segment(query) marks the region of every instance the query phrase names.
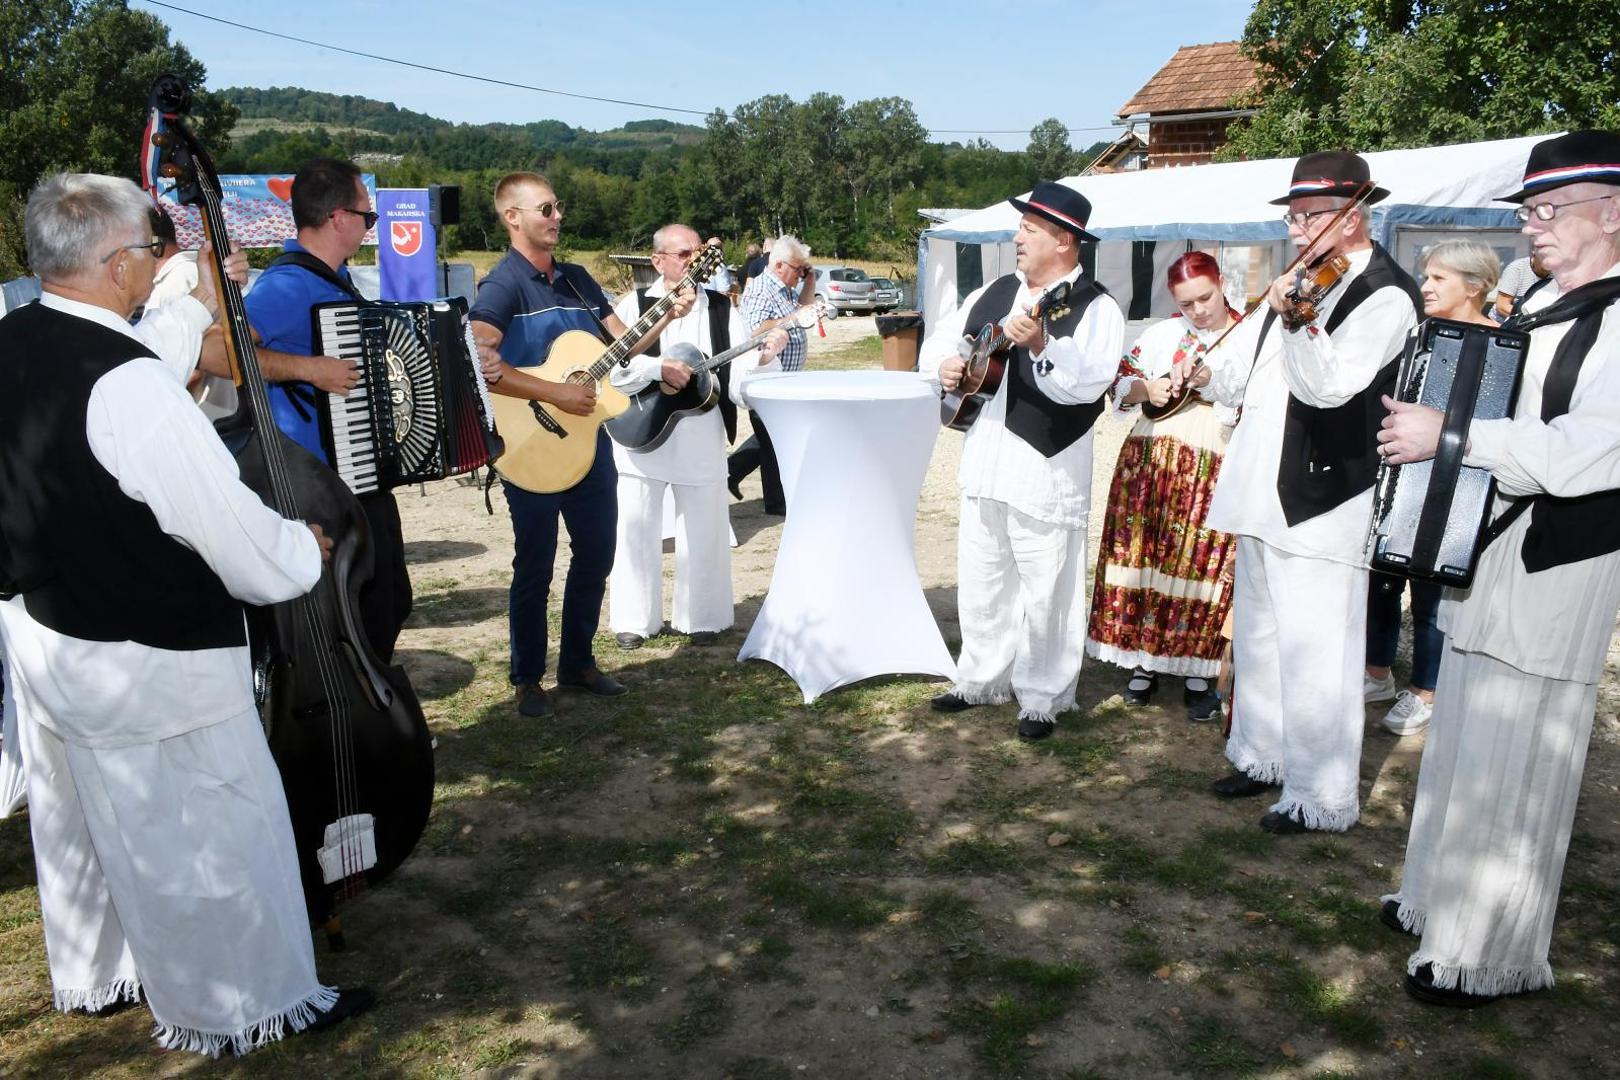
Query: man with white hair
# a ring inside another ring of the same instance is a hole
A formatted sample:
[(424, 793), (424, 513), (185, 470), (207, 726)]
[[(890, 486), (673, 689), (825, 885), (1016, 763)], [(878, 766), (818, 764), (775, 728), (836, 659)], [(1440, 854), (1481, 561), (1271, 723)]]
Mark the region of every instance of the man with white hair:
[(370, 1006), (370, 991), (339, 992), (318, 983), (285, 795), (255, 708), (243, 605), (286, 601), (312, 588), (331, 545), (316, 526), (283, 520), (240, 482), (235, 462), (175, 376), (194, 361), (218, 308), (207, 253), (196, 289), (130, 328), (129, 317), (149, 297), (156, 265), (148, 199), (126, 179), (58, 173), (34, 189), (24, 216), (30, 265), (43, 281), (43, 299), (0, 318), (0, 597), (0, 629), (17, 703), (44, 931), (57, 1009), (102, 1012), (146, 995), (160, 1045), (208, 1053), (245, 1052), (292, 1031), (324, 1026)]
[[(666, 491), (674, 492), (676, 557), (671, 625), (676, 632), (691, 635), (692, 644), (707, 645), (734, 622), (728, 522), (725, 497), (725, 409), (730, 400), (723, 400), (720, 407), (680, 419), (663, 445), (647, 450), (629, 450), (615, 442), (613, 452), (618, 471), (618, 522), (616, 552), (610, 577), (609, 622), (619, 647), (633, 650), (660, 632), (663, 624), (662, 577), (663, 505)], [(693, 375), (692, 366), (670, 351), (681, 345), (712, 357), (748, 338), (739, 313), (722, 292), (704, 288), (689, 313), (666, 324), (654, 344), (610, 373), (614, 386), (631, 395), (659, 381), (675, 392), (685, 387)], [(661, 276), (647, 288), (625, 293), (613, 310), (622, 324), (633, 325), (662, 297), (677, 290), (701, 244), (696, 230), (679, 223), (666, 225), (654, 233), (652, 261)], [(725, 369), (714, 373), (722, 394), (726, 393)]]
[[(1553, 985), (1549, 945), (1598, 694), (1620, 595), (1620, 131), (1578, 131), (1536, 144), (1530, 152), (1521, 190), (1507, 196), (1551, 279), (1505, 327), (1530, 332), (1514, 417), (1469, 423), (1464, 463), (1489, 470), (1497, 483), (1497, 508), (1469, 591), (1447, 591), (1438, 620), (1448, 637), (1420, 774), (1400, 892), (1384, 898), (1384, 922), (1422, 937), (1408, 962), (1407, 991), (1425, 1003), (1465, 1007)], [(1439, 411), (1384, 398), (1389, 413), (1379, 437), (1386, 458), (1397, 465), (1434, 457), (1444, 420)]]
[[(761, 369), (795, 373), (803, 369), (808, 349), (807, 332), (792, 321), (798, 309), (814, 301), (815, 275), (808, 248), (792, 235), (783, 235), (770, 248), (767, 269), (750, 280), (741, 297), (742, 318), (751, 334), (780, 327), (786, 331), (789, 339), (773, 363)], [(765, 514), (781, 517), (786, 511), (786, 500), (770, 435), (757, 411), (749, 410), (754, 437), (731, 455), (728, 462), (728, 486), (734, 497), (741, 499), (740, 484), (757, 467), (761, 472)]]

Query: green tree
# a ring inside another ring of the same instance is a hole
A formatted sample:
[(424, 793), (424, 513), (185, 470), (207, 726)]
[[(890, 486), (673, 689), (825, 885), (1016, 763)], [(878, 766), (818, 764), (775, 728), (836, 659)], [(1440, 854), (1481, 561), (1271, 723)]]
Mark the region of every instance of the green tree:
[(137, 179), (134, 169), (151, 83), (160, 74), (172, 71), (195, 88), (193, 116), (199, 136), (215, 153), (224, 148), (237, 111), (219, 96), (200, 91), (206, 70), (182, 45), (170, 41), (167, 27), (152, 14), (130, 10), (117, 0), (7, 0), (0, 8), (0, 144), (8, 149), (0, 159), (0, 279), (24, 273), (26, 251), (20, 222), (28, 193), (41, 178), (57, 170), (99, 172)]
[(1371, 150), (1442, 144), (1525, 135), (1567, 128), (1620, 126), (1620, 75), (1614, 43), (1620, 39), (1620, 7), (1611, 0), (1545, 0), (1533, 6), (1511, 0), (1374, 0), (1258, 0), (1246, 26), (1242, 46), (1260, 70), (1258, 115), (1234, 125), (1223, 159), (1290, 155), (1342, 146)]
[(1056, 180), (1069, 175), (1075, 170), (1076, 156), (1070, 143), (1068, 130), (1062, 122), (1055, 118), (1049, 118), (1040, 122), (1031, 130), (1026, 153), (1030, 168), (1039, 180)]

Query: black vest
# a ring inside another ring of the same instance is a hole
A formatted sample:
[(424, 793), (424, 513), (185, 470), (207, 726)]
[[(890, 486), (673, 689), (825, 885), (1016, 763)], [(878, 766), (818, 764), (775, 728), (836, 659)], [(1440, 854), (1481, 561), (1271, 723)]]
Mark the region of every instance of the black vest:
[[(1024, 347), (1013, 347), (1004, 379), (1006, 398), (1006, 429), (1049, 459), (1084, 437), (1103, 410), (1103, 398), (1085, 404), (1071, 405), (1054, 402), (1039, 389), (1032, 356)], [(976, 336), (984, 326), (1003, 320), (1009, 313), (1023, 282), (1011, 273), (991, 283), (969, 311), (963, 333)], [(1088, 307), (1107, 291), (1094, 281), (1082, 278), (1073, 285), (1067, 302), (1069, 310), (1063, 316), (1045, 320), (1049, 337), (1071, 337)]]
[[(704, 288), (701, 293), (707, 299), (711, 337), (711, 357), (720, 354), (731, 347), (729, 324), (731, 305), (729, 296)], [(728, 444), (735, 441), (737, 417), (737, 408), (729, 395), (730, 365), (726, 364), (713, 373), (718, 380), (720, 391), (718, 406), (720, 410)], [(637, 288), (638, 312), (644, 314), (656, 302), (645, 288)], [(643, 353), (652, 356), (660, 355), (660, 343), (655, 339)]]
[[(1339, 406), (1317, 409), (1289, 395), (1276, 486), (1286, 522), (1291, 527), (1325, 513), (1373, 487), (1378, 465), (1376, 436), (1386, 412), (1381, 403), (1381, 394), (1393, 394), (1400, 353), (1398, 348), (1367, 387)], [(1330, 336), (1354, 310), (1381, 288), (1394, 285), (1406, 293), (1419, 320), (1424, 306), (1416, 283), (1375, 243), (1367, 269), (1345, 286), (1345, 292), (1322, 329)], [(1277, 316), (1275, 310), (1269, 311), (1256, 348), (1256, 357)]]
[[(1620, 550), (1620, 490), (1607, 490), (1574, 497), (1558, 497), (1543, 493), (1522, 502), (1530, 507), (1531, 521), (1521, 549), (1521, 560), (1529, 573), (1581, 561)], [(1604, 314), (1620, 295), (1620, 279), (1604, 278), (1568, 293), (1538, 313), (1510, 318), (1504, 328), (1522, 330), (1573, 319), (1574, 324), (1558, 344), (1544, 382), (1540, 417), (1544, 424), (1568, 413), (1583, 362), (1594, 345)], [(1515, 507), (1493, 524), (1487, 542), (1494, 540), (1523, 510)]]
[[(198, 554), (163, 532), (149, 506), (126, 496), (91, 451), (86, 428), (88, 403), (97, 381), (126, 362), (154, 355), (140, 343), (112, 329), (34, 303), (0, 319), (0, 595), (24, 594), (31, 618), (62, 634), (89, 641), (130, 641), (165, 649), (194, 650), (246, 644), (243, 608)], [(186, 461), (175, 460), (176, 470), (190, 467)]]

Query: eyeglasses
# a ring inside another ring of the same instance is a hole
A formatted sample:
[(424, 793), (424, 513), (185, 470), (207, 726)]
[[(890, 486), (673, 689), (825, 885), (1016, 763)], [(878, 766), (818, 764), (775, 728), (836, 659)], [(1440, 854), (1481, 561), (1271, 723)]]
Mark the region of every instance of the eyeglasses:
[(1298, 211), (1282, 214), (1282, 220), (1287, 224), (1302, 228), (1315, 216), (1337, 213), (1342, 208), (1332, 208), (1312, 211)]
[(560, 216), (564, 210), (564, 204), (562, 200), (556, 200), (541, 203), (537, 206), (530, 207), (522, 206), (516, 206), (511, 209), (534, 211), (539, 213), (545, 218), (549, 219), (555, 216)]
[(336, 212), (342, 212), (356, 215), (363, 218), (366, 230), (370, 230), (376, 225), (379, 219), (379, 213), (370, 210), (362, 211), (344, 207), (339, 207)]
[(1614, 195), (1605, 195), (1562, 203), (1545, 202), (1533, 205), (1521, 205), (1514, 210), (1514, 215), (1519, 222), (1527, 223), (1533, 214), (1540, 221), (1553, 221), (1560, 209), (1571, 206), (1614, 198)]
[(103, 266), (122, 251), (143, 249), (149, 251), (153, 258), (157, 258), (161, 253), (166, 242), (160, 238), (146, 242), (123, 245), (113, 249), (99, 261)]
[(675, 259), (679, 261), (685, 261), (690, 260), (695, 253), (694, 249), (687, 249), (680, 251), (674, 251), (656, 252), (653, 254), (662, 255)]

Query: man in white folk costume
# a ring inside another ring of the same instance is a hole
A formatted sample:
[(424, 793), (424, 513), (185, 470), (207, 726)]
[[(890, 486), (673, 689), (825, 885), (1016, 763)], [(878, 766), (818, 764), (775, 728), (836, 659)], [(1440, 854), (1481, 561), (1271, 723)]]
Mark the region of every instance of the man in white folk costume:
[[(932, 701), (936, 710), (950, 713), (1015, 697), (1019, 705), (1018, 736), (1030, 741), (1050, 736), (1058, 714), (1073, 709), (1086, 628), (1084, 579), (1092, 464), (1092, 428), (1115, 376), (1123, 346), (1123, 318), (1115, 301), (1080, 272), (1079, 249), (1092, 208), (1086, 198), (1064, 185), (1044, 181), (1024, 200), (1009, 200), (1022, 214), (1015, 241), (1017, 270), (975, 291), (923, 344), (918, 368), (948, 391), (960, 385), (969, 337), (991, 323), (1000, 324), (1014, 346), (1003, 382), (965, 435), (959, 474), (961, 490), (958, 599), (962, 644), (955, 687)], [(1071, 286), (1066, 300), (1030, 316), (1037, 303), (1063, 282)]]
[[(331, 543), (315, 527), (281, 519), (238, 479), (236, 463), (181, 385), (219, 308), (207, 266), (194, 293), (148, 314), (137, 331), (127, 320), (148, 297), (156, 266), (148, 199), (128, 180), (60, 173), (42, 182), (29, 199), (24, 223), (30, 264), (43, 280), (43, 298), (0, 319), (0, 596), (0, 632), (15, 693), (45, 939), (57, 1009), (105, 1012), (146, 996), (160, 1045), (208, 1053), (245, 1052), (290, 1032), (326, 1026), (370, 1006), (370, 991), (327, 988), (318, 982), (284, 790), (254, 706), (243, 605), (287, 601), (314, 586)], [(245, 277), (245, 259), (232, 256), (233, 277)]]
[(1343, 255), (1349, 268), (1308, 317), (1296, 318), (1288, 293), (1296, 278), (1286, 273), (1270, 284), (1265, 315), (1257, 311), (1191, 378), (1219, 402), (1242, 409), (1212, 501), (1207, 525), (1238, 536), (1233, 599), (1235, 696), (1226, 755), (1238, 771), (1213, 783), (1216, 794), (1232, 799), (1282, 791), (1259, 825), (1275, 833), (1347, 830), (1359, 817), (1360, 756), (1365, 719), (1363, 685), (1368, 574), (1364, 550), (1376, 469), (1376, 433), (1383, 414), (1380, 396), (1392, 387), (1399, 355), (1422, 307), (1417, 285), (1369, 235), (1366, 208), (1389, 194), (1371, 181), (1366, 160), (1350, 152), (1322, 152), (1297, 160), (1288, 192), (1278, 199), (1295, 246), (1309, 249), (1306, 265)]
[[(1427, 744), (1424, 749), (1400, 892), (1384, 898), (1383, 919), (1422, 938), (1408, 962), (1407, 990), (1424, 1002), (1465, 1007), (1553, 985), (1549, 945), (1605, 658), (1620, 603), (1620, 152), (1620, 132), (1579, 131), (1537, 144), (1530, 152), (1522, 189), (1502, 198), (1518, 204), (1524, 232), (1552, 278), (1506, 326), (1531, 333), (1514, 418), (1471, 422), (1464, 464), (1489, 469), (1499, 485), (1496, 513), (1470, 590), (1447, 592), (1438, 620), (1447, 637)], [(1435, 455), (1442, 417), (1434, 410), (1393, 402), (1380, 439), (1390, 461), (1399, 464)]]
[[(689, 634), (694, 645), (708, 645), (734, 622), (726, 487), (726, 428), (735, 433), (735, 406), (727, 393), (729, 381), (724, 367), (713, 374), (722, 394), (716, 408), (678, 420), (665, 443), (651, 450), (630, 450), (615, 443), (613, 452), (618, 470), (618, 528), (615, 562), (610, 576), (609, 621), (619, 647), (633, 650), (661, 631), (663, 623), (662, 574), (663, 509), (666, 490), (673, 491), (676, 517), (676, 565), (670, 624), (677, 633)], [(653, 345), (612, 370), (610, 379), (619, 390), (632, 395), (659, 381), (677, 392), (694, 376), (692, 366), (675, 353), (684, 345), (709, 358), (749, 338), (739, 313), (723, 293), (704, 288), (688, 313), (667, 323)], [(654, 233), (652, 260), (661, 277), (647, 288), (625, 293), (614, 308), (623, 324), (633, 326), (656, 301), (678, 287), (701, 243), (696, 231), (683, 224), (669, 224)]]

